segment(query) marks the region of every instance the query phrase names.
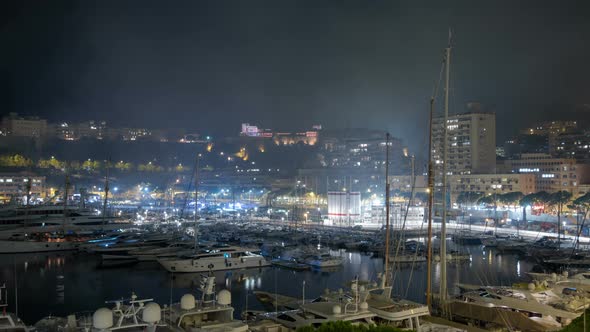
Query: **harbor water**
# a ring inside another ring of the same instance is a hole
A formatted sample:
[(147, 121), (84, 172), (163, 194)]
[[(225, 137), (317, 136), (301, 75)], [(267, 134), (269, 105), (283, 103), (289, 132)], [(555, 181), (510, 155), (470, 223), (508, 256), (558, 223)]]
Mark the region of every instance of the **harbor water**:
[[(18, 302), (18, 314), (26, 323), (31, 324), (48, 315), (63, 316), (76, 312), (93, 311), (100, 307), (108, 306), (105, 301), (129, 298), (133, 291), (140, 298), (152, 298), (161, 305), (177, 302), (183, 294), (191, 292), (197, 296), (201, 274), (174, 274), (166, 272), (157, 262), (141, 262), (135, 265), (109, 268), (100, 267), (100, 257), (91, 254), (70, 252), (64, 253), (0, 255), (0, 282), (5, 282), (9, 292), (9, 310), (14, 313)], [(304, 283), (306, 298), (318, 297), (326, 288), (334, 290), (345, 287), (348, 282), (357, 277), (362, 280), (375, 280), (383, 268), (383, 259), (360, 253), (341, 250), (333, 253), (341, 255), (345, 258), (343, 266), (334, 269), (297, 272), (276, 267), (216, 272), (216, 290), (227, 289), (231, 291), (236, 318), (244, 310), (272, 310), (257, 301), (254, 292), (259, 290), (302, 298)], [(516, 255), (500, 255), (482, 246), (464, 246), (459, 248), (472, 254), (469, 261), (460, 263), (451, 261), (447, 268), (449, 291), (455, 292), (454, 284), (461, 283), (492, 285), (507, 285), (528, 280), (526, 273), (532, 269), (533, 263), (519, 259)], [(394, 295), (425, 303), (427, 263), (393, 265), (394, 273), (393, 279)], [(440, 279), (440, 263), (433, 263), (433, 292), (438, 290)]]

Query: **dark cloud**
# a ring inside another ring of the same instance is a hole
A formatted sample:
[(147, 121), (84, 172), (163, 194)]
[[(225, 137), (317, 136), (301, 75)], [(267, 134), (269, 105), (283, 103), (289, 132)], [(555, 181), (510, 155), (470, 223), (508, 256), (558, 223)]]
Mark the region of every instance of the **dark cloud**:
[(241, 121), (251, 121), (270, 128), (296, 129), (320, 123), (327, 127), (367, 127), (388, 129), (414, 146), (425, 139), (429, 96), (438, 74), (449, 27), (453, 27), (454, 43), (451, 96), (453, 111), (464, 111), (467, 101), (478, 101), (497, 112), (499, 137), (505, 136), (538, 117), (551, 118), (589, 102), (590, 16), (586, 2), (524, 1), (496, 1), (481, 3), (469, 1), (195, 1), (72, 1), (18, 2), (12, 5), (3, 4), (0, 31), (0, 108), (3, 113), (12, 112), (41, 115), (52, 120), (105, 119), (114, 124), (173, 127), (181, 126), (221, 134), (236, 133)]

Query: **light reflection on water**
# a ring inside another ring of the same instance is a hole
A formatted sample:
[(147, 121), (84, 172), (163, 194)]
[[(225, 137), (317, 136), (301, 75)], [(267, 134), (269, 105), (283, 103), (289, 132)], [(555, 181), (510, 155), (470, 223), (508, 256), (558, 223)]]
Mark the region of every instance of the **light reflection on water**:
[[(170, 300), (177, 302), (183, 294), (196, 291), (199, 287), (201, 273), (169, 274), (153, 262), (143, 262), (134, 266), (104, 269), (97, 267), (101, 259), (92, 255), (69, 253), (29, 254), (9, 256), (0, 256), (0, 283), (5, 282), (9, 290), (9, 310), (14, 312), (14, 280), (15, 266), (18, 278), (19, 314), (27, 323), (32, 323), (49, 314), (64, 316), (74, 312), (94, 310), (105, 305), (104, 301), (128, 297), (133, 290), (139, 297), (154, 298), (159, 304), (169, 304)], [(344, 266), (334, 269), (299, 272), (271, 267), (237, 271), (215, 272), (217, 291), (225, 288), (231, 291), (233, 304), (238, 315), (244, 308), (259, 310), (264, 309), (252, 293), (258, 289), (301, 298), (305, 280), (305, 297), (310, 298), (320, 295), (326, 288), (335, 289), (345, 287), (346, 283), (357, 276), (361, 279), (375, 279), (383, 268), (382, 259), (354, 252), (331, 251), (344, 257)], [(471, 253), (471, 261), (462, 264), (450, 263), (447, 269), (449, 292), (456, 292), (454, 284), (458, 282), (479, 284), (510, 285), (527, 277), (523, 272), (531, 271), (532, 264), (511, 255), (498, 256), (491, 250), (483, 251), (482, 246), (463, 247)], [(411, 264), (394, 268), (395, 276), (393, 286), (394, 294), (405, 296), (414, 301), (423, 302), (426, 288), (426, 263), (414, 265), (413, 273)], [(440, 263), (433, 263), (433, 290), (438, 291), (440, 282)]]

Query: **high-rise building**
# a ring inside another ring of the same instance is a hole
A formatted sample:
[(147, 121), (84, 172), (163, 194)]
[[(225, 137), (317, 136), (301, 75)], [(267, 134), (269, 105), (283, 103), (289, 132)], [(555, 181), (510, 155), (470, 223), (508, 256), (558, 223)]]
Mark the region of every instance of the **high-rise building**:
[[(494, 173), (496, 160), (496, 138), (495, 113), (485, 112), (470, 112), (448, 116), (447, 125), (448, 136), (447, 145), (447, 174), (456, 174)], [(443, 157), (443, 144), (444, 136), (443, 117), (438, 117), (433, 120), (432, 137), (433, 141), (431, 154), (438, 169), (442, 169)]]
[(571, 158), (588, 162), (590, 161), (590, 129), (585, 131), (582, 131), (570, 133), (565, 133), (557, 135), (552, 139), (549, 147), (550, 153), (552, 156), (564, 158)]

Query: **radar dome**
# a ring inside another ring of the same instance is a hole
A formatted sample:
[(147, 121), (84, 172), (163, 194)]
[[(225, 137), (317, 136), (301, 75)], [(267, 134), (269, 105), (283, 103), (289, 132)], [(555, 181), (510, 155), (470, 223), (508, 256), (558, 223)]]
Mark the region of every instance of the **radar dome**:
[(190, 310), (195, 308), (195, 297), (191, 294), (186, 294), (182, 296), (180, 302), (180, 306), (182, 310)]
[(551, 276), (551, 278), (554, 282), (557, 281), (557, 275), (556, 273), (552, 273)]
[(361, 302), (360, 305), (360, 310), (363, 311), (367, 311), (369, 307), (368, 303), (366, 302)]
[(113, 326), (113, 315), (111, 310), (107, 308), (101, 308), (94, 312), (92, 322), (93, 320), (93, 327), (97, 329), (102, 330), (107, 329)]
[(160, 307), (157, 303), (151, 302), (146, 305), (145, 306), (142, 313), (142, 320), (147, 323), (156, 323), (160, 321), (161, 319), (161, 309)]
[(440, 256), (439, 255), (435, 255), (434, 258), (435, 261), (438, 262), (440, 261)]
[(218, 293), (218, 295), (217, 302), (222, 305), (231, 305), (231, 294), (228, 290), (224, 289)]
[(453, 258), (454, 257), (450, 254), (447, 254), (447, 258), (448, 260), (452, 260)]
[(340, 305), (334, 305), (332, 309), (333, 314), (337, 315), (341, 314), (342, 310)]
[(533, 283), (529, 283), (528, 286), (528, 290), (530, 291), (534, 291), (535, 289), (535, 284)]
[(563, 271), (563, 277), (567, 279), (569, 276), (569, 272), (567, 271)]

